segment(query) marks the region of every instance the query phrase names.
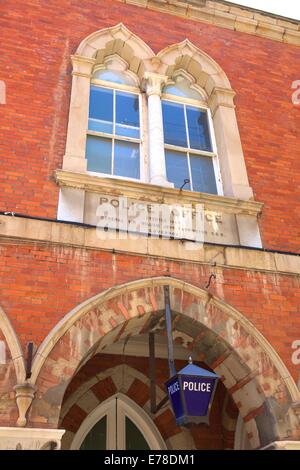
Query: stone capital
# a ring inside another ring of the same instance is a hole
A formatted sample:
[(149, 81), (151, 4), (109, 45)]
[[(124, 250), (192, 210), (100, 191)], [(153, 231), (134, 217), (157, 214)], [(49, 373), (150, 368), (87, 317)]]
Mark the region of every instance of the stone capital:
[(212, 91), (208, 101), (209, 106), (213, 115), (220, 105), (221, 106), (228, 107), (234, 109), (235, 107), (233, 99), (234, 99), (235, 94), (234, 90), (230, 89), (227, 89), (219, 87), (215, 87)]
[(71, 58), (73, 69), (72, 75), (75, 75), (85, 77), (90, 79), (92, 74), (92, 71), (96, 63), (96, 59), (89, 58), (81, 56), (77, 54), (71, 56)]
[(162, 89), (167, 82), (168, 78), (167, 76), (154, 73), (150, 72), (146, 72), (144, 76), (143, 85), (144, 88), (148, 97), (152, 95), (156, 95), (161, 96)]

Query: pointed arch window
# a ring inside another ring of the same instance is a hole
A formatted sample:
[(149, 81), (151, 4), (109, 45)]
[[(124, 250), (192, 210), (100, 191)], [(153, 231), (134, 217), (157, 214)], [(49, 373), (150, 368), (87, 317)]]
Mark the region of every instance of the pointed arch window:
[(210, 110), (205, 104), (202, 96), (185, 77), (178, 76), (173, 83), (169, 84), (163, 89), (162, 102), (164, 136), (166, 169), (168, 181), (173, 183), (176, 188), (180, 188), (186, 179), (190, 182), (184, 186), (186, 190), (216, 194), (222, 194), (221, 180), (217, 156), (217, 152)]
[(141, 171), (140, 159), (141, 153), (141, 142), (140, 93), (133, 78), (123, 71), (102, 69), (95, 71), (91, 81), (89, 107), (89, 115), (86, 147), (87, 171), (102, 174), (136, 179), (140, 179)]
[(98, 405), (85, 419), (75, 435), (71, 445), (71, 450), (79, 449), (84, 450), (156, 450), (165, 449), (165, 443), (155, 425), (144, 410), (138, 406), (135, 402), (125, 395), (118, 393)]

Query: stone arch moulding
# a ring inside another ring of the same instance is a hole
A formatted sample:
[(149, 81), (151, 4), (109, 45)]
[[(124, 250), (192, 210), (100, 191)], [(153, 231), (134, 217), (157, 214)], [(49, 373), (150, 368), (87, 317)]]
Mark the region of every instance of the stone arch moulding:
[(4, 336), (11, 355), (15, 370), (17, 382), (20, 383), (24, 382), (26, 374), (25, 369), (25, 363), (23, 353), (18, 338), (12, 325), (9, 319), (2, 308), (0, 306), (0, 329)]
[(32, 425), (37, 426), (46, 420), (49, 426), (57, 427), (64, 392), (73, 375), (93, 355), (102, 351), (105, 346), (131, 335), (136, 335), (153, 328), (153, 322), (160, 311), (163, 316), (164, 306), (163, 285), (169, 284), (172, 310), (176, 315), (176, 330), (181, 332), (190, 349), (202, 347), (201, 338), (208, 330), (213, 337), (212, 345), (213, 359), (205, 362), (222, 376), (224, 384), (237, 405), (244, 420), (251, 446), (256, 448), (278, 439), (286, 439), (291, 431), (295, 437), (299, 435), (299, 424), (298, 419), (291, 405), (299, 400), (299, 390), (283, 362), (271, 346), (253, 324), (234, 308), (197, 287), (176, 279), (165, 277), (159, 277), (136, 281), (117, 287), (112, 288), (82, 303), (66, 315), (55, 327), (40, 346), (36, 354), (29, 383), (37, 388), (37, 396), (33, 402), (29, 419)]

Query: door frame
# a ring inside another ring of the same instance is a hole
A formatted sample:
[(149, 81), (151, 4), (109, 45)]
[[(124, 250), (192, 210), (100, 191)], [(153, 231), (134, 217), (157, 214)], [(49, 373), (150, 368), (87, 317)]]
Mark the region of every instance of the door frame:
[(151, 450), (167, 450), (167, 447), (159, 431), (150, 417), (143, 409), (127, 396), (121, 393), (117, 393), (100, 404), (85, 418), (74, 437), (70, 449), (73, 450), (79, 450), (82, 443), (89, 432), (97, 422), (101, 420), (106, 414), (107, 418), (107, 440), (106, 444), (107, 450), (124, 450), (126, 442), (125, 429), (125, 420), (126, 416), (135, 424), (146, 440)]

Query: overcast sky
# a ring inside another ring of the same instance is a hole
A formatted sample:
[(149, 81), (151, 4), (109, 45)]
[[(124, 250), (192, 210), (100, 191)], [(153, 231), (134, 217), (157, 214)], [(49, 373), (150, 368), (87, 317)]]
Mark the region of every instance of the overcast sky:
[(286, 17), (295, 19), (300, 20), (300, 0), (238, 0), (240, 1), (228, 0), (234, 3), (251, 7), (261, 10), (270, 12), (281, 15)]

